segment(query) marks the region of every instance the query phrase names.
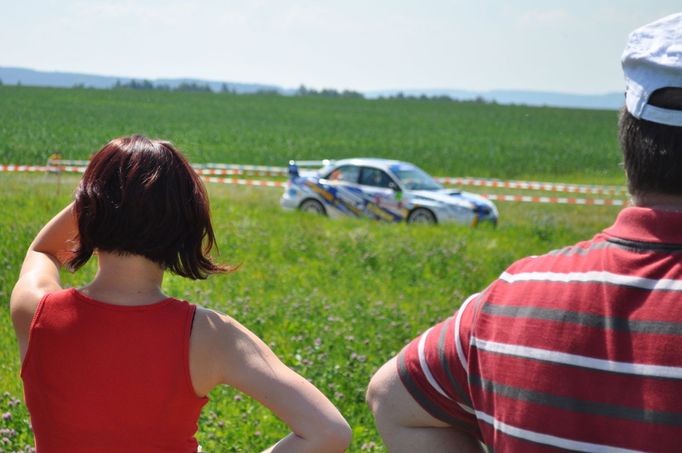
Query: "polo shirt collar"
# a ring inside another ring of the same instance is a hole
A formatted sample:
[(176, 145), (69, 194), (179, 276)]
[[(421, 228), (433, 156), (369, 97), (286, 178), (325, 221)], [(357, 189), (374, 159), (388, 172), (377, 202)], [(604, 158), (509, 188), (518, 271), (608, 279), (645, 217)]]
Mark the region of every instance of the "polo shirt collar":
[(672, 244), (682, 244), (682, 212), (678, 211), (672, 211), (656, 210), (644, 207), (629, 207), (622, 210), (619, 214), (614, 225), (604, 230), (605, 234), (628, 240), (644, 242)]

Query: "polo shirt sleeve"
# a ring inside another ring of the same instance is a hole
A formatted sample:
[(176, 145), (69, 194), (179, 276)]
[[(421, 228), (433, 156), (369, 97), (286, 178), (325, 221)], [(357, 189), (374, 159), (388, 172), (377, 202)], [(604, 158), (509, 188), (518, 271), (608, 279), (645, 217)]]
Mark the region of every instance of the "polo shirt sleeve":
[(472, 406), (467, 377), (469, 341), (476, 303), (480, 294), (475, 294), (467, 299), (455, 314), (425, 331), (406, 346), (397, 356), (398, 373), (403, 384), (415, 400), (432, 416), (459, 429), (469, 432), (480, 440), (481, 436), (478, 428), (474, 410)]

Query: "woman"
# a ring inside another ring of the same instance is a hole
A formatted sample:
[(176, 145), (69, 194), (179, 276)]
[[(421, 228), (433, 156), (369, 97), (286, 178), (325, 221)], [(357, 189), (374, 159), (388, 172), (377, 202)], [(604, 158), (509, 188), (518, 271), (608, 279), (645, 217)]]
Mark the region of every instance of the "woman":
[[(75, 201), (46, 224), (30, 246), (11, 297), (11, 313), (20, 349), (26, 402), (30, 412), (38, 452), (195, 452), (198, 446), (194, 436), (200, 411), (211, 389), (222, 384), (231, 385), (258, 400), (288, 424), (293, 432), (272, 447), (269, 451), (345, 451), (350, 441), (350, 429), (341, 414), (317, 388), (283, 364), (257, 336), (228, 316), (165, 296), (161, 290), (164, 269), (195, 280), (233, 269), (214, 263), (208, 254), (215, 240), (209, 215), (208, 199), (203, 185), (184, 157), (169, 143), (137, 135), (112, 140), (93, 157), (76, 192)], [(99, 269), (93, 281), (80, 289), (61, 289), (59, 271), (62, 264), (75, 271), (96, 253)]]

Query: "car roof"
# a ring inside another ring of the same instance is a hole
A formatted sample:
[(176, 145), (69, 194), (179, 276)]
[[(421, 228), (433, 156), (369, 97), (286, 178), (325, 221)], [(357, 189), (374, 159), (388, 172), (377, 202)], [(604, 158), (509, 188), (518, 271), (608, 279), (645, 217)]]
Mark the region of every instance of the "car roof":
[(345, 159), (339, 160), (334, 162), (332, 166), (337, 167), (344, 165), (348, 165), (371, 166), (380, 168), (385, 169), (389, 169), (394, 166), (407, 166), (414, 167), (414, 164), (407, 162), (403, 161), (379, 158), (351, 158), (349, 159)]

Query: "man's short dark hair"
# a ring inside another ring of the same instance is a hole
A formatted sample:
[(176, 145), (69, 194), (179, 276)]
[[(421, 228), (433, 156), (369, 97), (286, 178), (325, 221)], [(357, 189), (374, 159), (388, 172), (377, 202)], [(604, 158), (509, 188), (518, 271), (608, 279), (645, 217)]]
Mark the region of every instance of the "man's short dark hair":
[(75, 195), (74, 209), (78, 226), (78, 245), (68, 264), (72, 270), (76, 270), (88, 261), (95, 250), (142, 256), (181, 276), (196, 279), (206, 278), (209, 274), (228, 271), (230, 267), (214, 263), (208, 254), (216, 242), (210, 218), (208, 196), (199, 177), (179, 151), (169, 142), (149, 139), (139, 134), (112, 140), (92, 157)]
[[(628, 187), (631, 194), (636, 195), (647, 193), (654, 193), (674, 195), (682, 195), (682, 127), (670, 126), (636, 118), (624, 108), (620, 112), (619, 129), (619, 138), (624, 157), (624, 165), (628, 180)], [(667, 109), (682, 110), (682, 88), (669, 88), (655, 91), (649, 100), (649, 104)]]

